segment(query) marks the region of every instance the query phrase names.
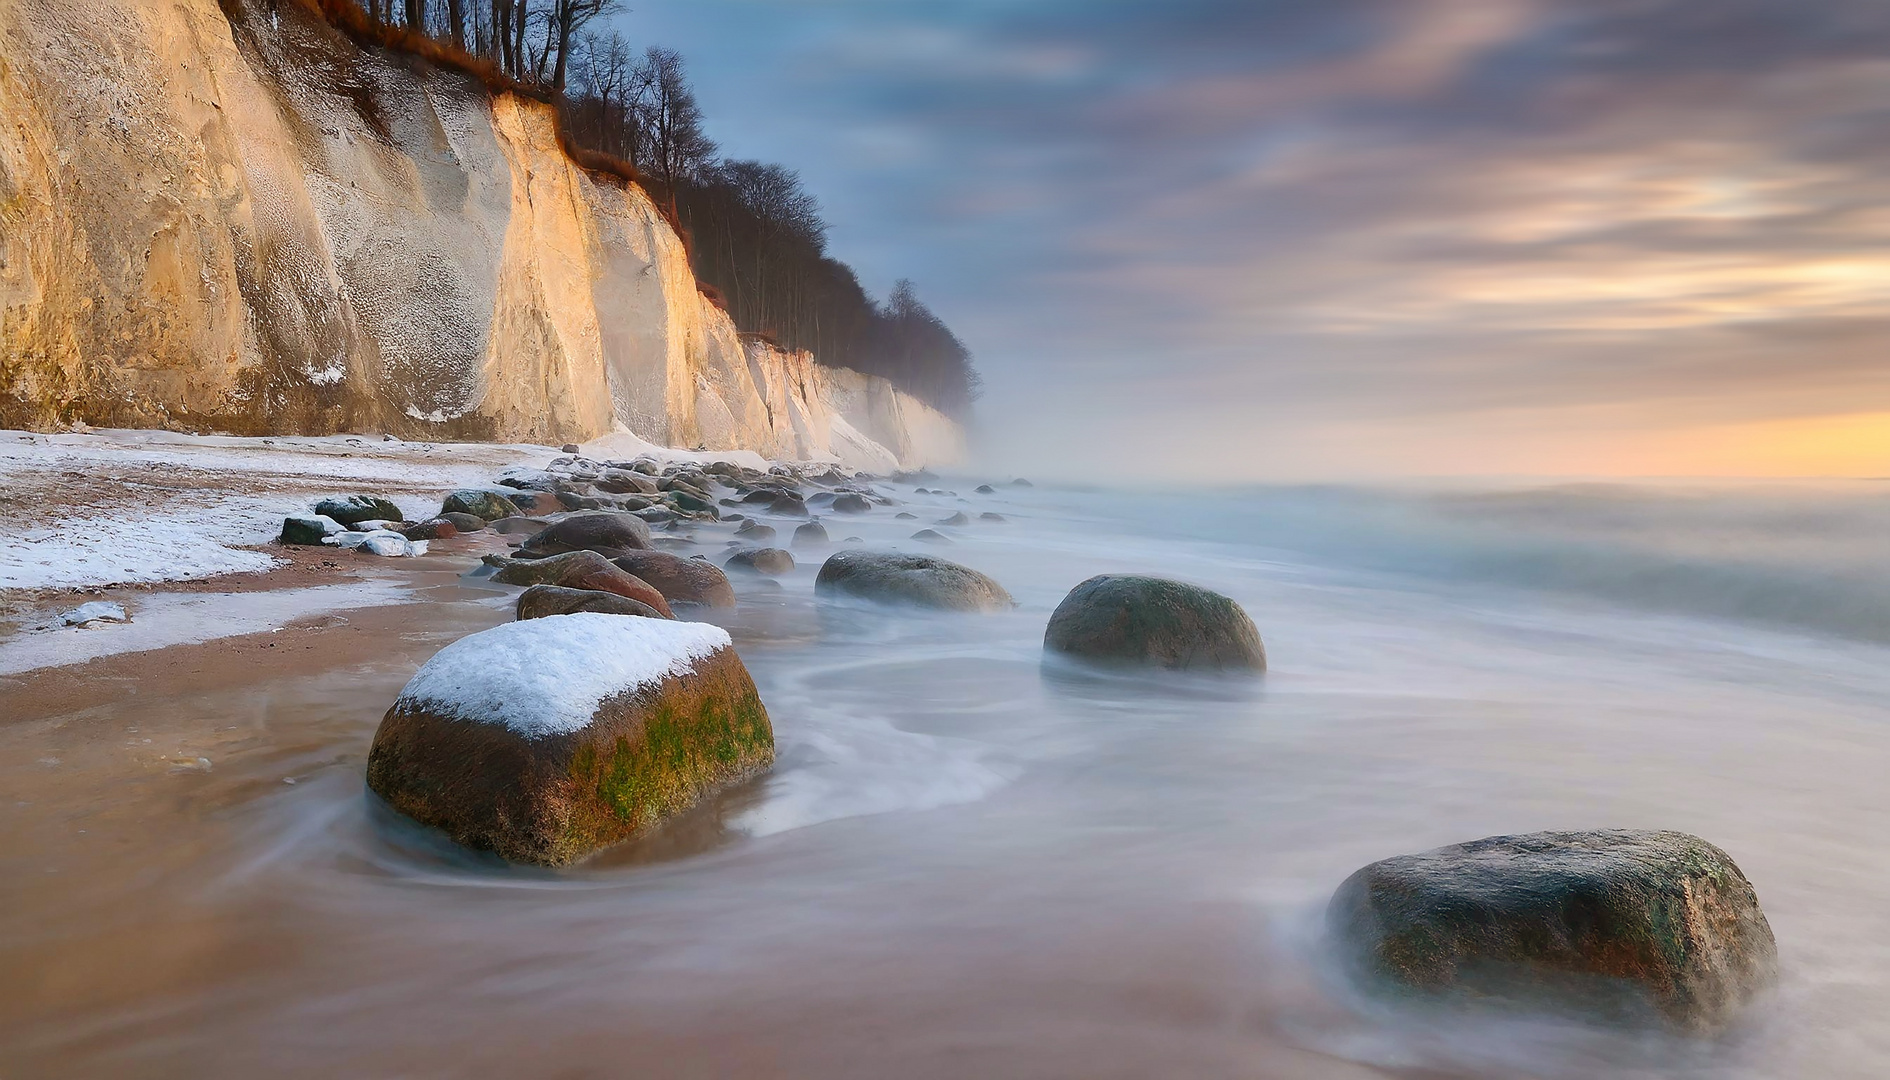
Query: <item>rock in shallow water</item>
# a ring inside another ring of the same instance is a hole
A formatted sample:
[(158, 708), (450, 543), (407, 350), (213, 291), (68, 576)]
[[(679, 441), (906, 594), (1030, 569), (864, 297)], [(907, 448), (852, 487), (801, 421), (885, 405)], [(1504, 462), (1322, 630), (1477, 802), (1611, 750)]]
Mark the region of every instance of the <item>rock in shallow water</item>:
[(753, 682), (722, 629), (707, 625), (582, 612), (510, 623), (460, 639), (424, 664), (383, 719), (370, 748), (367, 785), (396, 809), (423, 824), (440, 828), (458, 842), (521, 862), (559, 866), (644, 832), (713, 792), (766, 770), (773, 761), (773, 732)]
[(1015, 605), (1007, 590), (987, 576), (955, 563), (925, 555), (848, 550), (835, 554), (824, 563), (816, 578), (817, 594), (843, 594), (886, 603), (906, 604), (948, 610), (986, 612), (1007, 610)]
[(792, 546), (798, 548), (827, 545), (830, 541), (829, 533), (820, 521), (810, 521), (797, 527), (793, 535)]
[(769, 575), (791, 574), (796, 565), (790, 553), (776, 548), (759, 548), (738, 551), (732, 554), (723, 564), (727, 572)]
[(439, 514), (438, 520), (446, 521), (452, 524), (459, 533), (469, 533), (481, 531), (487, 526), (485, 520), (473, 515), (457, 512)]
[(696, 604), (716, 608), (736, 607), (736, 597), (727, 577), (720, 568), (702, 559), (686, 558), (664, 551), (631, 552), (612, 560), (615, 566), (655, 586), (670, 603)]
[(1333, 896), (1326, 917), (1335, 942), (1354, 972), (1372, 985), (1401, 987), (1422, 992), (1583, 1009), (1601, 1017), (1630, 1018), (1651, 1012), (1673, 1025), (1698, 1032), (1718, 1029), (1776, 976), (1776, 945), (1752, 886), (1724, 851), (1697, 837), (1673, 831), (1597, 830), (1494, 837), (1373, 863), (1352, 875)]
[(520, 595), (515, 608), (516, 619), (523, 620), (584, 612), (664, 619), (662, 613), (644, 603), (616, 593), (543, 584), (530, 586)]
[(631, 550), (648, 550), (653, 547), (651, 529), (642, 518), (628, 513), (594, 512), (577, 514), (551, 524), (529, 538), (522, 547), (525, 553), (533, 555), (551, 555), (586, 550), (613, 557)]
[(668, 618), (673, 618), (673, 613), (659, 590), (611, 563), (597, 552), (577, 551), (538, 560), (501, 559), (492, 580), (500, 584), (525, 585), (547, 584), (570, 588), (614, 593), (646, 604)]
[(1044, 648), (1095, 662), (1151, 666), (1179, 670), (1264, 670), (1267, 662), (1258, 629), (1239, 605), (1225, 596), (1185, 583), (1158, 578), (1123, 575), (1099, 575), (1078, 584), (1054, 610), (1045, 632)]

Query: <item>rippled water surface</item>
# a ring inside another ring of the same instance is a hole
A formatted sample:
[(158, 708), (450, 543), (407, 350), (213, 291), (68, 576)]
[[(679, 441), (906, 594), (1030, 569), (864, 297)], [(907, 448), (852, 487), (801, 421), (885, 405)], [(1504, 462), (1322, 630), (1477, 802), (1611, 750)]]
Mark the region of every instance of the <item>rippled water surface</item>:
[[(1890, 761), (1890, 580), (1876, 489), (1553, 490), (1395, 495), (1314, 490), (1155, 497), (1010, 488), (973, 502), (916, 496), (921, 521), (834, 519), (831, 530), (886, 545), (953, 509), (998, 510), (1010, 521), (964, 527), (947, 555), (999, 577), (1021, 606), (991, 617), (924, 615), (814, 601), (811, 558), (777, 592), (750, 588), (729, 623), (777, 727), (778, 770), (652, 838), (563, 873), (519, 869), (457, 851), (374, 804), (360, 778), (373, 728), (414, 667), (446, 641), (504, 617), (494, 594), (435, 603), (371, 665), (0, 724), (0, 1076), (359, 1077), (552, 1076), (1880, 1077), (1890, 1073), (1890, 823), (1882, 782)], [(1497, 833), (1602, 826), (1682, 828), (1725, 847), (1754, 881), (1780, 944), (1782, 983), (1728, 1038), (1703, 1044), (1541, 1020), (1405, 1014), (1354, 1001), (1321, 962), (1320, 911), (1338, 881), (1371, 859)], [(1047, 613), (1083, 577), (1109, 571), (1157, 572), (1215, 586), (1245, 604), (1265, 636), (1273, 668), (1262, 682), (1093, 676), (1042, 661)]]

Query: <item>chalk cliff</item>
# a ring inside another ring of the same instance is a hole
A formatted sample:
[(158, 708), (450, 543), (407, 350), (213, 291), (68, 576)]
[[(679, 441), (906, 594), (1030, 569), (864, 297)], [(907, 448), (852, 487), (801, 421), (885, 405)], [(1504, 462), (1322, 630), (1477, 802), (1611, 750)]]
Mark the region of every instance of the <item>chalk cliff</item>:
[(829, 367), (738, 335), (728, 316), (699, 291), (680, 240), (643, 190), (584, 171), (560, 148), (551, 106), (407, 56), (361, 48), (287, 0), (0, 0), (0, 426), (43, 428), (64, 422), (216, 430), (247, 434), (378, 430), (424, 438), (579, 442), (624, 426), (651, 442), (797, 458), (833, 455), (861, 467), (951, 463), (964, 453), (958, 425), (879, 378)]

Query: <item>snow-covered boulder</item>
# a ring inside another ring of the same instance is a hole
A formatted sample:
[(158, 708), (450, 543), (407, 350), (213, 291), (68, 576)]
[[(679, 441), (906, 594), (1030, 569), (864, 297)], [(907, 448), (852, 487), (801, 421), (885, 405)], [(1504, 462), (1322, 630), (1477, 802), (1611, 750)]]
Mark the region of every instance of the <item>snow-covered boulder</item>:
[(313, 546), (322, 544), (327, 537), (346, 531), (347, 527), (327, 516), (316, 514), (299, 514), (286, 517), (280, 536), (280, 542), (284, 544)]
[(472, 847), (489, 850), (514, 861), (560, 866), (642, 833), (715, 791), (766, 770), (773, 761), (773, 730), (756, 688), (723, 629), (705, 624), (583, 612), (510, 623), (463, 638), (442, 650), (418, 670), (380, 724), (368, 758), (367, 785), (397, 810)]
[(345, 531), (335, 534), (324, 541), (344, 549), (357, 550), (384, 557), (415, 557), (426, 554), (429, 544), (423, 540), (410, 540), (400, 533), (387, 530), (366, 531)]

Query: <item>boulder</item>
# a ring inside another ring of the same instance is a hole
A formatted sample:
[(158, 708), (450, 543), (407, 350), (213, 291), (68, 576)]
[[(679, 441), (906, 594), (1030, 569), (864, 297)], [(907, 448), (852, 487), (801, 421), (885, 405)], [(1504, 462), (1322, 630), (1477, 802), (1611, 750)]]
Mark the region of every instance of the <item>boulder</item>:
[(981, 484), (975, 488), (975, 493), (988, 494), (995, 494), (995, 488), (988, 484)]
[(442, 518), (435, 518), (430, 520), (410, 525), (398, 531), (409, 540), (436, 540), (452, 538), (458, 534), (457, 528), (450, 522)]
[(561, 445), (561, 453), (573, 455), (577, 454), (581, 451), (578, 445), (569, 443)]
[(1351, 970), (1374, 987), (1528, 1004), (1584, 1008), (1611, 1019), (1653, 1015), (1681, 1029), (1716, 1031), (1776, 976), (1776, 945), (1751, 884), (1724, 851), (1697, 837), (1673, 831), (1597, 830), (1494, 837), (1371, 863), (1338, 888), (1327, 909), (1328, 928)]
[(284, 544), (309, 546), (322, 544), (325, 538), (345, 531), (345, 526), (331, 518), (317, 514), (290, 515), (285, 519), (279, 541)]
[(902, 512), (896, 513), (895, 518), (899, 520), (917, 520), (917, 516), (909, 512)]
[(550, 555), (586, 550), (614, 557), (630, 550), (648, 550), (652, 547), (651, 532), (646, 522), (634, 514), (607, 512), (593, 512), (574, 515), (547, 526), (527, 539), (523, 547), (524, 553), (531, 555)]
[(598, 489), (613, 494), (657, 494), (656, 482), (638, 473), (626, 470), (614, 469), (607, 469), (594, 484)]
[(653, 506), (633, 512), (639, 519), (651, 525), (658, 525), (676, 521), (680, 519), (680, 515), (666, 506)]
[(1149, 665), (1170, 669), (1243, 670), (1264, 671), (1267, 662), (1257, 627), (1232, 599), (1196, 586), (1159, 578), (1122, 575), (1100, 575), (1077, 585), (1054, 610), (1045, 633), (1045, 648), (1088, 660), (1122, 664)]
[(810, 521), (797, 527), (793, 535), (792, 546), (797, 548), (826, 545), (831, 540), (823, 524), (818, 521)]
[(550, 584), (568, 588), (609, 592), (628, 597), (645, 604), (667, 617), (674, 616), (661, 592), (646, 582), (612, 564), (595, 551), (576, 551), (537, 560), (510, 559), (502, 561), (492, 580), (501, 584), (522, 585)]
[(426, 554), (429, 544), (424, 540), (410, 540), (401, 534), (390, 530), (376, 530), (367, 532), (347, 531), (336, 534), (331, 538), (335, 545), (341, 548), (383, 557), (416, 557)]
[(548, 520), (532, 517), (508, 517), (492, 521), (490, 528), (501, 535), (536, 535), (552, 525)]
[(946, 526), (963, 526), (968, 524), (970, 519), (962, 512), (957, 512), (947, 518), (938, 520), (934, 522), (935, 525)]
[(486, 520), (473, 515), (457, 512), (439, 514), (439, 520), (443, 520), (452, 524), (459, 533), (479, 532), (486, 527)]
[(777, 532), (773, 527), (757, 523), (750, 520), (737, 530), (735, 536), (743, 543), (761, 546), (771, 545), (777, 537)]
[(519, 513), (528, 516), (544, 516), (564, 512), (566, 508), (559, 493), (526, 491), (522, 490), (508, 497), (517, 508)]
[(613, 509), (614, 505), (601, 498), (582, 495), (569, 490), (561, 490), (554, 494), (560, 508), (565, 511), (599, 511)]
[(993, 512), (984, 512), (979, 515), (979, 520), (996, 523), (1003, 523), (1008, 520), (1000, 514)]
[(792, 572), (796, 565), (789, 552), (776, 548), (758, 548), (736, 551), (722, 564), (727, 572), (767, 575), (780, 575)]
[(773, 761), (773, 736), (767, 713), (726, 632), (713, 625), (580, 612), (513, 622), (462, 638), (442, 650), (420, 668), (380, 723), (368, 756), (367, 785), (394, 809), (471, 847), (493, 851), (509, 860), (557, 867), (641, 834), (717, 791), (765, 771)]
[(955, 543), (949, 537), (932, 529), (924, 529), (912, 534), (911, 539), (937, 545), (951, 545)]
[(831, 509), (836, 512), (843, 513), (867, 513), (871, 508), (871, 504), (864, 496), (854, 493), (843, 493), (834, 497), (831, 503)]
[(719, 509), (711, 498), (676, 487), (665, 493), (664, 498), (669, 505), (678, 511), (693, 514), (703, 514), (713, 518), (719, 517)]
[(663, 614), (643, 602), (614, 593), (585, 589), (576, 589), (553, 585), (533, 585), (520, 594), (516, 607), (516, 619), (523, 620), (584, 612), (657, 618), (664, 618)]
[(458, 513), (471, 515), (487, 521), (520, 515), (520, 510), (510, 497), (489, 491), (466, 489), (452, 492), (443, 500), (441, 514)]
[(520, 467), (508, 469), (497, 478), (496, 483), (500, 486), (525, 491), (545, 493), (556, 493), (567, 481), (567, 477), (551, 471)]
[(1030, 488), (1035, 486), (1031, 482), (1024, 478), (1016, 478), (1011, 482), (1013, 486), (1023, 488)]
[(720, 568), (702, 559), (680, 557), (665, 551), (636, 551), (613, 559), (613, 565), (653, 585), (671, 603), (696, 604), (714, 608), (736, 607), (736, 597), (727, 577)]
[(808, 517), (809, 513), (803, 499), (791, 493), (783, 493), (771, 501), (769, 508), (770, 512), (785, 516)]
[(956, 563), (925, 555), (848, 550), (835, 554), (825, 562), (818, 573), (815, 587), (818, 594), (842, 594), (887, 603), (894, 603), (949, 610), (986, 612), (1008, 610), (1015, 604), (1003, 587), (987, 576)]
[(356, 495), (326, 498), (314, 504), (313, 510), (316, 515), (327, 517), (345, 526), (350, 526), (373, 520), (401, 520), (404, 516), (398, 507), (382, 495)]

